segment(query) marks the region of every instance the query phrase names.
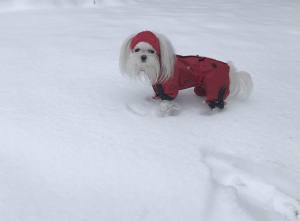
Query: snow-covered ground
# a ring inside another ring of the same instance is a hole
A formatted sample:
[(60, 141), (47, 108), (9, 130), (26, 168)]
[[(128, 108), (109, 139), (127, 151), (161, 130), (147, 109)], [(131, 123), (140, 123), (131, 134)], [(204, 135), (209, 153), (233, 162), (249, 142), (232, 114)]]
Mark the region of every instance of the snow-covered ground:
[[(188, 0), (144, 1), (131, 0), (97, 1), (96, 7), (84, 1), (43, 1), (43, 7), (35, 1), (14, 1), (4, 0), (1, 5), (0, 22), (0, 221), (62, 221), (69, 220), (138, 221), (142, 220), (161, 221), (203, 220), (208, 221), (300, 221), (300, 120), (299, 67), (300, 47), (300, 2), (296, 0), (282, 1), (219, 0), (205, 1)], [(176, 100), (182, 108), (178, 116), (162, 117), (157, 115), (157, 103), (150, 100), (153, 91), (149, 85), (133, 82), (121, 75), (118, 68), (119, 49), (123, 41), (129, 34), (149, 28), (168, 36), (179, 54), (198, 54), (226, 61), (233, 61), (238, 68), (250, 72), (253, 77), (255, 88), (251, 98), (245, 102), (231, 101), (223, 112), (208, 114), (206, 105), (189, 90), (183, 91)]]

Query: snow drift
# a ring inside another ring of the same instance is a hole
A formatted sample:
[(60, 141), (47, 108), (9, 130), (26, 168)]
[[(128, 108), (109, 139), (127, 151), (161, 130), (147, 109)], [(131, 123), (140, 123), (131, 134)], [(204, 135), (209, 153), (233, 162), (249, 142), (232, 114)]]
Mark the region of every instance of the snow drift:
[(0, 3), (0, 11), (15, 10), (20, 10), (46, 8), (58, 8), (79, 7), (90, 7), (111, 6), (116, 6), (121, 5), (125, 3), (127, 4), (131, 2), (133, 0), (2, 0)]
[[(82, 1), (46, 1), (40, 4), (58, 6), (59, 10), (37, 10), (0, 13), (0, 221), (83, 221), (184, 221), (300, 221), (300, 154), (299, 73), (300, 37), (299, 0), (266, 0), (256, 1), (244, 0), (184, 1), (138, 1), (134, 4), (111, 7), (85, 8)], [(159, 106), (151, 98), (153, 92), (151, 86), (131, 82), (119, 73), (118, 60), (120, 47), (125, 37), (145, 28), (166, 34), (179, 54), (197, 54), (226, 61), (231, 59), (239, 69), (251, 73), (255, 89), (250, 99), (243, 103), (229, 101), (224, 111), (207, 113), (207, 105), (189, 89), (181, 92), (176, 100), (182, 108), (180, 114), (174, 117), (159, 118), (154, 110)], [(36, 2), (24, 2), (23, 7), (40, 5)], [(128, 108), (132, 104), (142, 111), (136, 113)], [(6, 1), (6, 4), (16, 3), (14, 7), (21, 7), (20, 1)], [(64, 9), (61, 2), (77, 8)]]

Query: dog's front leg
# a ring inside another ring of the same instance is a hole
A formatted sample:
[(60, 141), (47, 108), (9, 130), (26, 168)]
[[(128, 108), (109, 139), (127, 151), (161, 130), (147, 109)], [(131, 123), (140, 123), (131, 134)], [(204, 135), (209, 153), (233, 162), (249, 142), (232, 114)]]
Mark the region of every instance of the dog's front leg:
[(160, 84), (155, 84), (157, 85), (153, 85), (153, 87), (155, 94), (153, 98), (154, 99), (160, 99), (160, 105), (159, 114), (162, 116), (173, 116), (178, 114), (180, 109), (180, 107), (174, 100), (176, 97), (178, 93), (178, 89), (173, 87), (165, 87), (164, 89), (164, 86)]
[(161, 116), (174, 116), (178, 114), (179, 114), (180, 108), (179, 103), (178, 105), (175, 101), (163, 100), (160, 103), (160, 107), (159, 112)]

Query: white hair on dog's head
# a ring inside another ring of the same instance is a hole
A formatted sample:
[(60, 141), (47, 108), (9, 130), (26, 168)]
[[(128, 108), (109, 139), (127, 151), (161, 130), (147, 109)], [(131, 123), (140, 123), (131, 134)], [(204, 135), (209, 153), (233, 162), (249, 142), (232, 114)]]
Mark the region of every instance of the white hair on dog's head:
[(157, 38), (158, 37), (160, 44), (161, 55), (160, 56), (161, 63), (160, 72), (160, 81), (162, 81), (162, 82), (169, 79), (173, 74), (174, 70), (175, 60), (176, 59), (175, 52), (171, 43), (170, 42), (164, 35), (156, 33)]
[(125, 41), (123, 43), (121, 47), (119, 59), (119, 65), (120, 69), (123, 74), (127, 74), (128, 72), (128, 66), (127, 64), (131, 50), (130, 48), (131, 40), (134, 35), (130, 35), (132, 36), (127, 37)]
[(173, 75), (175, 60), (175, 54), (173, 48), (171, 44), (167, 38), (160, 34), (155, 33), (155, 34), (159, 40), (160, 48), (160, 56), (157, 52), (152, 46), (152, 45), (146, 42), (140, 42), (131, 49), (131, 39), (135, 36), (133, 35), (127, 38), (124, 42), (121, 48), (120, 57), (119, 61), (121, 72), (127, 75), (132, 78), (145, 79), (149, 79), (152, 84), (160, 83), (169, 79)]
[[(160, 67), (159, 58), (155, 50), (149, 43), (143, 42), (139, 42), (133, 49), (129, 54), (126, 63), (125, 69), (125, 73), (132, 78), (137, 78), (142, 80), (146, 80), (149, 79), (151, 83), (153, 83), (157, 82), (160, 76)], [(142, 57), (146, 59), (142, 61)]]

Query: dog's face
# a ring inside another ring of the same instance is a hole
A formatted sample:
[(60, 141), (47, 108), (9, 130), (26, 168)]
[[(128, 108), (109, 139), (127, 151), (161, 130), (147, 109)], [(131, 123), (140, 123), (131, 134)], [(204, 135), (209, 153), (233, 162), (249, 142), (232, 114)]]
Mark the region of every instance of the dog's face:
[(127, 65), (130, 70), (131, 73), (137, 77), (141, 79), (148, 79), (153, 83), (155, 83), (159, 77), (160, 70), (159, 57), (156, 52), (154, 48), (148, 43), (144, 42), (140, 42), (131, 50), (128, 61), (127, 60)]
[(166, 38), (158, 34), (156, 35), (159, 40), (159, 45), (160, 55), (149, 42), (143, 41), (138, 42), (133, 48), (130, 47), (131, 43), (132, 36), (125, 40), (121, 49), (120, 58), (120, 65), (121, 71), (132, 78), (136, 78), (144, 80), (149, 80), (153, 84), (164, 81), (171, 77), (175, 60), (174, 52), (172, 46)]
[(158, 57), (156, 52), (154, 48), (148, 43), (144, 42), (139, 42), (133, 49), (131, 55), (132, 58), (133, 56), (135, 60), (139, 63), (142, 68), (142, 66), (153, 65), (157, 60), (158, 62)]

